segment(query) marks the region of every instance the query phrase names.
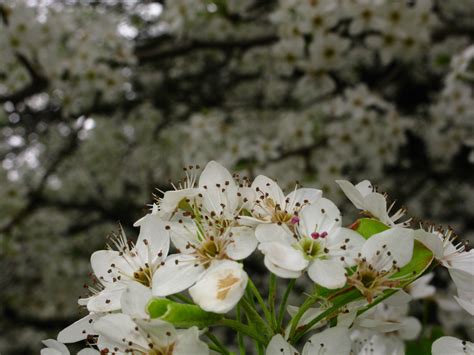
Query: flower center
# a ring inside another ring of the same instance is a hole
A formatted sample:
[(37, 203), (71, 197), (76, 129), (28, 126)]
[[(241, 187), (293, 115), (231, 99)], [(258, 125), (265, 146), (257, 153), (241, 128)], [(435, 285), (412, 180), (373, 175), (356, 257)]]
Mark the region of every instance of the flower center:
[(366, 298), (369, 303), (372, 303), (373, 299), (384, 292), (387, 289), (395, 288), (399, 286), (400, 282), (399, 280), (393, 280), (389, 279), (399, 270), (395, 267), (387, 271), (378, 271), (370, 264), (366, 260), (362, 259), (357, 261), (357, 269), (348, 279), (348, 283), (356, 287)]
[(273, 223), (284, 224), (291, 222), (294, 215), (287, 213), (289, 212), (278, 210), (276, 210), (273, 214), (271, 220)]
[(135, 280), (148, 287), (152, 286), (151, 285), (152, 276), (151, 271), (149, 267), (144, 268), (146, 269), (141, 268), (138, 270), (134, 272), (133, 277)]
[(226, 249), (230, 241), (219, 238), (210, 237), (202, 242), (199, 249), (196, 250), (196, 252), (204, 266), (207, 267), (209, 266), (209, 262), (216, 259), (219, 260), (226, 259), (227, 257), (226, 253)]
[(297, 250), (299, 250), (303, 253), (305, 258), (311, 260), (316, 258), (321, 255), (323, 249), (321, 246), (319, 241), (306, 237), (297, 242), (294, 246)]
[(172, 355), (173, 353), (175, 344), (173, 343), (165, 347), (156, 348), (152, 346), (154, 344), (149, 344), (153, 347), (147, 352), (147, 355)]

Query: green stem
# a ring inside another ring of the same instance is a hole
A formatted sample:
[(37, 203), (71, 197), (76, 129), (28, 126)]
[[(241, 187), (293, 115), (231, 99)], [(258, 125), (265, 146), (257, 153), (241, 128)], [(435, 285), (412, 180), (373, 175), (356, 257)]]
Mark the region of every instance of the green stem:
[(332, 314), (336, 312), (342, 307), (347, 304), (355, 300), (361, 294), (356, 290), (352, 290), (347, 293), (342, 295), (335, 300), (333, 302), (331, 307), (321, 313), (299, 329), (297, 334), (293, 334), (294, 338), (292, 340), (293, 344), (300, 340), (313, 326), (319, 322)]
[[(215, 347), (216, 347), (220, 350), (216, 350), (219, 352), (226, 355), (229, 355), (230, 353), (225, 347), (217, 338), (216, 336), (209, 331), (208, 330), (205, 334), (213, 343)], [(213, 344), (208, 344), (211, 345)]]
[(271, 323), (274, 330), (278, 329), (277, 328), (277, 325), (275, 309), (276, 293), (277, 283), (277, 279), (275, 274), (271, 273), (270, 275), (269, 290), (268, 299), (267, 303), (268, 303), (270, 309), (269, 310), (271, 318)]
[(260, 335), (260, 334), (250, 327), (234, 320), (226, 318), (224, 318), (219, 321), (218, 321), (217, 325), (228, 327), (244, 335), (248, 336), (253, 339), (260, 343), (264, 344), (266, 343), (266, 339)]
[(273, 335), (273, 331), (270, 326), (260, 315), (255, 308), (252, 307), (247, 300), (243, 298), (240, 303), (242, 307), (246, 314), (250, 324), (251, 324), (255, 331), (259, 333), (264, 335), (266, 339), (270, 339)]
[(222, 354), (222, 350), (213, 344), (207, 344), (211, 350), (212, 350), (218, 353)]
[(245, 291), (246, 293), (245, 295), (248, 300), (254, 308), (256, 307), (254, 294), (253, 293), (250, 288), (251, 287), (247, 287)]
[[(242, 334), (239, 331), (238, 335), (238, 339), (239, 351), (240, 355), (245, 355), (245, 346)], [(236, 312), (237, 314), (237, 320), (240, 324), (241, 322), (241, 307), (239, 303), (237, 306)]]
[(290, 321), (291, 326), (289, 335), (289, 339), (293, 337), (297, 328), (297, 326), (300, 320), (304, 314), (313, 304), (317, 302), (318, 298), (317, 295), (313, 294), (306, 299), (300, 307), (297, 313), (292, 318)]
[(271, 314), (258, 290), (252, 280), (249, 278), (248, 282), (248, 286), (254, 295), (261, 308), (268, 323), (268, 324), (272, 324), (272, 318)]
[(295, 284), (296, 280), (297, 279), (291, 279), (289, 282), (280, 305), (278, 317), (277, 322), (277, 332), (282, 326), (288, 300), (289, 296)]

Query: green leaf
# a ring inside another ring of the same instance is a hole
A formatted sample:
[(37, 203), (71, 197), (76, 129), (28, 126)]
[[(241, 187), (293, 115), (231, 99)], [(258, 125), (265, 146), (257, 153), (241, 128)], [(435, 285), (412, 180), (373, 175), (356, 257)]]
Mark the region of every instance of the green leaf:
[(354, 230), (364, 237), (366, 239), (367, 239), (376, 234), (384, 231), (390, 229), (388, 226), (377, 220), (369, 218), (362, 218), (357, 221), (354, 225), (355, 229)]
[(204, 311), (199, 306), (195, 305), (179, 303), (163, 298), (155, 298), (150, 301), (148, 305), (148, 312), (151, 318), (157, 318), (168, 322), (180, 328), (187, 328), (192, 326), (196, 326), (199, 328), (204, 328), (214, 324), (223, 318), (223, 316), (219, 314)]
[(148, 314), (149, 314), (151, 318), (159, 318), (165, 314), (168, 308), (168, 305), (174, 301), (164, 298), (156, 298), (149, 301), (148, 306)]
[(398, 277), (408, 275), (412, 275), (407, 281), (401, 284), (408, 284), (413, 280), (421, 276), (424, 272), (430, 265), (434, 257), (432, 251), (418, 241), (415, 241), (414, 246), (412, 259), (408, 264), (401, 268), (399, 272), (394, 275), (394, 277)]

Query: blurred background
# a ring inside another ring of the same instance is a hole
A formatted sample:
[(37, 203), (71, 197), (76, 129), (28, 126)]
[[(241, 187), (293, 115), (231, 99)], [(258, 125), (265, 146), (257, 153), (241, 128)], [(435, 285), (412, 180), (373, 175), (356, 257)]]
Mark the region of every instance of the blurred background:
[[(105, 246), (105, 237), (122, 224), (132, 240), (138, 234), (131, 224), (146, 212), (157, 188), (165, 190), (182, 176), (182, 167), (217, 160), (230, 170), (251, 177), (261, 173), (277, 179), (281, 185), (291, 190), (297, 180), (303, 185), (322, 188), (327, 196), (339, 203), (349, 225), (357, 215), (333, 183), (338, 177), (357, 182), (367, 178), (416, 218), (452, 226), (462, 240), (474, 240), (474, 2), (470, 0), (443, 1), (431, 0), (180, 0), (166, 1), (136, 0), (2, 0), (0, 10), (0, 354), (37, 354), (42, 339), (52, 337), (82, 314), (75, 300), (86, 293), (82, 286), (88, 279), (90, 253)], [(424, 324), (441, 326), (444, 332), (473, 340), (473, 320), (453, 301), (446, 275), (441, 271), (433, 282), (439, 288), (424, 310)]]

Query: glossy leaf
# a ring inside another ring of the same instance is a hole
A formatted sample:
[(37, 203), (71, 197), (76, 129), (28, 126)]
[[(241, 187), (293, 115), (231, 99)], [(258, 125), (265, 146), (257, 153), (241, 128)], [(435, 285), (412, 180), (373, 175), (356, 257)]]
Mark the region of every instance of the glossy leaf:
[(200, 328), (205, 328), (218, 322), (223, 316), (219, 314), (204, 311), (199, 306), (195, 305), (179, 303), (163, 298), (156, 298), (151, 300), (148, 306), (148, 312), (151, 318), (158, 318), (181, 328), (187, 328), (192, 326), (196, 326)]
[(366, 239), (367, 239), (376, 234), (384, 231), (390, 229), (388, 226), (377, 220), (369, 218), (362, 218), (354, 223), (352, 228)]

